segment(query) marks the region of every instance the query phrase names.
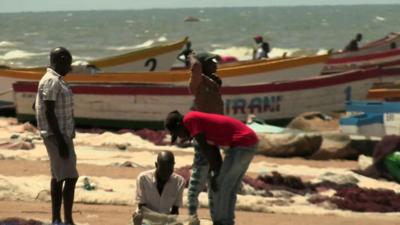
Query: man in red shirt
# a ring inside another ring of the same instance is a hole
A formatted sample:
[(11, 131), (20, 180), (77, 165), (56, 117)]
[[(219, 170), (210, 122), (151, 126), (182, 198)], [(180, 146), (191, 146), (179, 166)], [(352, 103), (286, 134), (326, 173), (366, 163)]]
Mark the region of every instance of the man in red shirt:
[[(254, 155), (258, 143), (258, 139), (255, 133), (248, 127), (240, 121), (224, 115), (212, 114), (195, 111), (190, 112), (184, 116), (177, 111), (170, 112), (165, 121), (165, 127), (171, 134), (173, 143), (178, 137), (185, 141), (194, 138), (198, 144), (203, 155), (208, 161), (210, 166), (211, 193), (215, 202), (210, 206), (212, 219), (214, 225), (234, 225), (234, 215), (236, 200), (236, 194), (240, 186), (243, 177)], [(219, 150), (213, 146), (217, 146), (224, 149), (225, 156), (223, 161)]]

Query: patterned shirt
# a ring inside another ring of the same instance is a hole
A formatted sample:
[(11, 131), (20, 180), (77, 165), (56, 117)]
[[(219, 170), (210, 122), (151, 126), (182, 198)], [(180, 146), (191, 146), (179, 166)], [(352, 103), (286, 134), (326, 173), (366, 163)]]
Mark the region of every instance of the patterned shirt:
[(53, 134), (46, 117), (46, 107), (43, 101), (55, 101), (55, 113), (61, 133), (65, 136), (72, 138), (76, 137), (75, 136), (75, 132), (74, 125), (75, 127), (73, 108), (73, 94), (67, 83), (63, 79), (63, 77), (50, 68), (48, 68), (46, 73), (41, 79), (38, 86), (38, 91), (35, 104), (36, 112), (37, 125), (40, 132), (42, 136), (47, 137)]
[(185, 181), (183, 177), (174, 173), (169, 178), (164, 187), (161, 196), (157, 188), (157, 184), (155, 174), (155, 170), (150, 170), (140, 173), (137, 179), (136, 196), (136, 200), (137, 204), (146, 204), (146, 207), (156, 212), (165, 214), (169, 214), (173, 205), (181, 208), (183, 199), (183, 193), (185, 186)]

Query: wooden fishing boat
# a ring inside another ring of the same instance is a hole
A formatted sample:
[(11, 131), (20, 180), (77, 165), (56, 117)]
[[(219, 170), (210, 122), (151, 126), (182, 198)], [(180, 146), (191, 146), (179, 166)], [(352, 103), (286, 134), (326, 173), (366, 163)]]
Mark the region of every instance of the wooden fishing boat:
[(396, 102), (378, 101), (349, 101), (346, 105), (346, 116), (341, 118), (340, 123), (341, 128), (345, 133), (362, 135), (369, 136), (382, 137), (386, 135), (400, 135), (400, 103)]
[[(94, 70), (89, 69), (91, 68), (98, 72), (124, 72), (147, 71), (166, 71), (170, 70), (182, 48), (188, 42), (188, 37), (186, 37), (176, 42), (147, 47), (123, 54), (114, 56), (90, 60), (86, 63), (90, 68), (86, 70), (79, 68), (79, 72), (85, 73), (89, 73)], [(43, 72), (47, 69), (44, 67), (38, 67), (34, 68), (14, 68), (18, 70), (29, 71), (38, 71)]]
[(284, 56), (280, 57), (263, 59), (245, 60), (220, 64), (218, 66), (219, 69), (233, 67), (249, 65), (255, 64), (266, 63), (276, 62), (291, 59), (298, 58), (300, 57), (291, 57)]
[[(319, 74), (328, 56), (325, 55), (321, 56), (316, 56), (273, 61), (262, 61), (250, 64), (228, 67), (224, 67), (218, 70), (218, 75), (222, 78), (224, 85), (239, 85), (255, 83), (263, 83), (271, 81), (288, 80), (292, 80), (317, 74)], [(127, 73), (101, 73), (90, 75), (75, 74), (71, 73), (65, 79), (70, 82), (81, 83), (158, 83), (183, 85), (187, 85), (189, 77), (189, 71), (183, 71), (151, 72)], [(44, 72), (5, 70), (0, 70), (0, 93), (5, 93), (0, 96), (0, 103), (7, 104), (13, 103), (12, 90), (12, 83), (19, 81), (39, 81)]]
[(400, 33), (396, 32), (392, 32), (383, 38), (375, 41), (370, 42), (360, 47), (359, 51), (353, 52), (348, 52), (345, 54), (350, 54), (346, 56), (354, 55), (352, 56), (366, 54), (383, 52), (398, 47), (400, 47)]
[(379, 66), (393, 67), (400, 66), (400, 48), (398, 49), (388, 50), (386, 51), (355, 56), (343, 57), (335, 57), (334, 53), (331, 58), (327, 62), (327, 63), (323, 69), (322, 73), (327, 74), (348, 71), (348, 70), (366, 68), (370, 67)]
[(391, 32), (393, 33), (390, 33), (386, 36), (385, 37), (378, 40), (367, 43), (361, 46), (358, 51), (346, 51), (338, 52), (332, 56), (334, 57), (332, 58), (344, 58), (364, 55), (369, 54), (384, 52), (395, 48), (396, 47), (400, 47), (400, 33), (395, 32)]
[(400, 47), (400, 33), (391, 33), (383, 38), (379, 40), (368, 43), (360, 47), (358, 51), (345, 51), (333, 53), (327, 63), (322, 72), (324, 74), (342, 72), (354, 69), (365, 68), (369, 66), (384, 65), (400, 65), (400, 51), (396, 51), (397, 48)]
[[(221, 91), (224, 100), (225, 114), (236, 118), (245, 121), (249, 114), (254, 114), (262, 120), (285, 120), (296, 116), (304, 112), (312, 111), (331, 112), (345, 109), (345, 102), (354, 99), (362, 100), (366, 98), (369, 89), (373, 83), (384, 81), (389, 82), (400, 78), (400, 69), (373, 69), (352, 71), (340, 74), (321, 76), (317, 76), (297, 80), (277, 82), (269, 82), (251, 85), (224, 86)], [(188, 112), (194, 97), (188, 93), (188, 87), (165, 84), (119, 84), (81, 83), (71, 85), (75, 101), (75, 113), (77, 124), (81, 126), (99, 126), (112, 127), (149, 128), (158, 129), (162, 128), (162, 123), (167, 113), (173, 110), (178, 110), (184, 113)], [(17, 82), (13, 86), (17, 114), (17, 118), (21, 121), (34, 121), (34, 112), (31, 107), (36, 95), (37, 87), (37, 82)]]
[(369, 89), (368, 93), (367, 98), (371, 100), (390, 101), (400, 101), (400, 84), (397, 80), (397, 82), (389, 83), (380, 83), (374, 84), (372, 88)]

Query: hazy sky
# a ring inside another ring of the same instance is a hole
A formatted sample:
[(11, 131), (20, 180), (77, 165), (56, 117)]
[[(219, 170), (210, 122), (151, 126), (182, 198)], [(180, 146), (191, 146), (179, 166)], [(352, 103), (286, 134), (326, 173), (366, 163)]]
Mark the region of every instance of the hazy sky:
[(362, 4), (400, 4), (400, 0), (0, 0), (0, 12), (40, 11), (71, 10), (92, 10), (115, 9), (133, 9), (156, 8), (178, 8), (205, 7), (254, 6), (301, 5), (313, 5)]

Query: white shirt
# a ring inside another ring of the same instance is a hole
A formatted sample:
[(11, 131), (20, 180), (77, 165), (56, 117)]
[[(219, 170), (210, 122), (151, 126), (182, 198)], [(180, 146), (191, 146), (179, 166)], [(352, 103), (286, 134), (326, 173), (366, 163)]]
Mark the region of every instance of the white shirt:
[(146, 207), (156, 212), (165, 214), (169, 214), (173, 205), (181, 208), (183, 199), (183, 193), (185, 186), (185, 181), (183, 177), (174, 173), (171, 176), (164, 186), (161, 196), (160, 195), (157, 186), (155, 174), (155, 170), (151, 170), (140, 173), (137, 179), (136, 196), (136, 200), (137, 204), (146, 204)]
[(256, 52), (256, 56), (255, 58), (257, 59), (261, 59), (266, 58), (266, 53), (263, 48), (259, 47)]

